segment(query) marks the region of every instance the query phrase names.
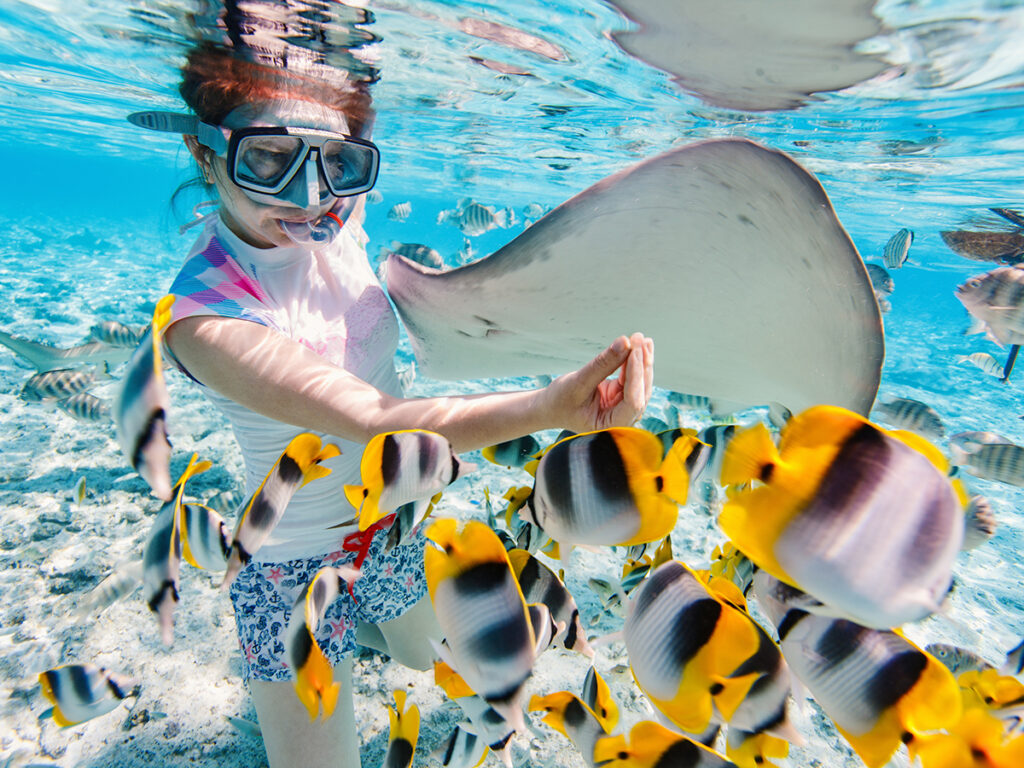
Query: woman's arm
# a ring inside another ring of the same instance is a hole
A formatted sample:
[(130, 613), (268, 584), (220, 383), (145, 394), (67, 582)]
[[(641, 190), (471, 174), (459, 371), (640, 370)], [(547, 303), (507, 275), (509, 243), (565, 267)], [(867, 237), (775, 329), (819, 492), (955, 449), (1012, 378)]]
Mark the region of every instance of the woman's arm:
[[(363, 443), (378, 433), (409, 428), (428, 429), (446, 435), (457, 452), (470, 451), (543, 429), (566, 428), (576, 432), (631, 424), (642, 414), (651, 393), (653, 374), (653, 342), (638, 333), (631, 338), (620, 337), (583, 368), (560, 377), (541, 390), (407, 399), (391, 397), (352, 374), (324, 360), (303, 345), (255, 322), (222, 317), (193, 317), (180, 320), (170, 327), (165, 338), (174, 355), (197, 380), (240, 404), (273, 419)], [(621, 373), (615, 381), (606, 379), (618, 369)]]

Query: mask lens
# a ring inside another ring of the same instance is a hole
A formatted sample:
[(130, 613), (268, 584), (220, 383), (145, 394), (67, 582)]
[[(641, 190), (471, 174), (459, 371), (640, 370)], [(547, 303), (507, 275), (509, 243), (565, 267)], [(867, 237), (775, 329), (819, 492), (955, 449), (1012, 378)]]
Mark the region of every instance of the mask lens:
[(236, 153), (234, 173), (237, 181), (270, 190), (274, 190), (286, 182), (296, 167), (305, 158), (305, 144), (301, 138), (290, 136), (248, 136), (241, 139)]
[(376, 171), (376, 152), (372, 147), (348, 141), (331, 140), (324, 143), (321, 152), (324, 173), (333, 193), (337, 195), (358, 193), (369, 188), (375, 179)]

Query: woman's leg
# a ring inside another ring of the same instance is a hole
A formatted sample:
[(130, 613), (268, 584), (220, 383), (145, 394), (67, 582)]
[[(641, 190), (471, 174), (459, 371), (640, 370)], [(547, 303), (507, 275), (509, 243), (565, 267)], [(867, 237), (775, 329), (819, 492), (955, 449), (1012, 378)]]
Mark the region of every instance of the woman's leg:
[(424, 596), (400, 617), (376, 624), (387, 643), (387, 653), (400, 663), (413, 669), (424, 670), (431, 668), (436, 656), (428, 640), (430, 637), (439, 643), (443, 636), (435, 615), (429, 596)]
[(340, 768), (360, 768), (359, 741), (356, 730), (352, 689), (352, 659), (346, 658), (334, 668), (334, 676), (341, 686), (334, 715), (324, 721), (322, 716), (311, 723), (306, 709), (297, 696), (292, 682), (270, 682), (250, 680), (249, 685), (262, 732), (270, 768), (292, 768), (296, 766), (336, 766)]

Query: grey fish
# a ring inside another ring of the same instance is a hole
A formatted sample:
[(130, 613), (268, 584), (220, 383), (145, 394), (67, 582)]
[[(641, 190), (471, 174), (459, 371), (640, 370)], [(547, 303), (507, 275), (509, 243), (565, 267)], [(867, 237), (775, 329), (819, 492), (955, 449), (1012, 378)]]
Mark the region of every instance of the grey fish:
[(908, 256), (909, 249), (914, 239), (914, 234), (911, 230), (904, 228), (899, 230), (890, 238), (885, 247), (883, 253), (883, 258), (886, 266), (890, 269), (899, 269), (906, 263)]
[(115, 347), (123, 347), (134, 349), (141, 340), (146, 331), (147, 326), (135, 327), (129, 326), (117, 321), (104, 321), (90, 328), (90, 337), (96, 341)]
[(247, 719), (233, 716), (225, 716), (228, 721), (240, 734), (254, 738), (261, 738), (262, 734), (261, 729), (258, 723)]
[(876, 295), (884, 296), (888, 296), (892, 294), (894, 290), (894, 282), (890, 274), (881, 266), (874, 264), (865, 264), (867, 271)]
[(394, 221), (405, 221), (411, 213), (411, 203), (408, 201), (396, 204), (388, 211), (387, 218)]
[(446, 223), (458, 227), (463, 234), (468, 237), (474, 237), (496, 228), (506, 228), (514, 224), (514, 217), (510, 218), (508, 210), (496, 210), (490, 206), (485, 206), (470, 199), (466, 198), (459, 201), (456, 209), (443, 211), (439, 214), (437, 223), (442, 225)]
[(668, 402), (680, 408), (694, 410), (706, 410), (710, 408), (710, 398), (705, 396), (682, 393), (672, 391), (668, 393)]
[(897, 398), (887, 403), (876, 403), (873, 409), (885, 422), (902, 429), (906, 429), (932, 439), (940, 438), (945, 435), (945, 428), (937, 412), (925, 403), (907, 398)]
[(96, 375), (90, 372), (72, 369), (56, 369), (35, 374), (29, 378), (23, 387), (21, 394), (22, 399), (31, 402), (37, 402), (49, 400), (61, 400), (84, 391), (95, 383)]
[(234, 513), (242, 504), (246, 499), (244, 495), (235, 490), (223, 490), (216, 493), (207, 500), (206, 504), (209, 508), (222, 515), (228, 515)]
[(107, 402), (87, 392), (83, 391), (57, 402), (57, 407), (77, 419), (92, 422), (104, 421), (110, 418), (111, 410)]
[(988, 336), (998, 343), (1004, 345), (1024, 343), (1024, 269), (1016, 267), (999, 267), (987, 273), (971, 278), (957, 288), (956, 295), (967, 310), (979, 323), (968, 332), (987, 332)]
[(382, 193), (378, 190), (373, 189), (366, 193), (366, 199), (368, 203), (373, 204), (377, 204), (383, 201), (383, 197)]
[(117, 567), (81, 599), (77, 603), (77, 613), (80, 618), (103, 610), (122, 598), (134, 592), (142, 582), (143, 574), (143, 560), (138, 560)]
[(972, 474), (983, 479), (1024, 487), (1024, 447), (1010, 443), (992, 443), (983, 445), (971, 452), (965, 454), (961, 451), (954, 451), (954, 462)]
[(925, 646), (924, 650), (936, 658), (956, 676), (968, 671), (983, 671), (995, 668), (977, 654), (971, 651), (952, 644), (938, 643), (933, 643)]
[(954, 231), (941, 231), (940, 235), (944, 243), (959, 256), (977, 261), (1013, 264), (1021, 260), (1024, 255), (1024, 233), (1017, 231), (1008, 232), (992, 231), (975, 231), (958, 230)]
[(381, 258), (385, 258), (390, 254), (396, 254), (427, 267), (438, 269), (443, 268), (443, 259), (439, 252), (426, 245), (415, 243), (404, 243), (392, 240), (390, 248), (381, 247)]
[(991, 354), (983, 352), (976, 352), (968, 355), (957, 356), (954, 360), (958, 363), (969, 362), (983, 372), (993, 376), (1002, 378), (1004, 366), (997, 361)]
[(970, 499), (965, 515), (965, 530), (962, 550), (970, 550), (991, 539), (996, 532), (997, 522), (989, 502), (984, 496), (976, 495)]
[(29, 362), (39, 371), (46, 371), (69, 365), (104, 365), (110, 369), (128, 359), (132, 353), (131, 349), (111, 346), (100, 342), (92, 342), (69, 348), (60, 348), (24, 339), (0, 330), (0, 344), (4, 345)]
[(950, 446), (965, 453), (972, 453), (982, 446), (989, 444), (1012, 444), (1011, 440), (993, 432), (983, 431), (968, 431), (952, 435), (949, 439)]

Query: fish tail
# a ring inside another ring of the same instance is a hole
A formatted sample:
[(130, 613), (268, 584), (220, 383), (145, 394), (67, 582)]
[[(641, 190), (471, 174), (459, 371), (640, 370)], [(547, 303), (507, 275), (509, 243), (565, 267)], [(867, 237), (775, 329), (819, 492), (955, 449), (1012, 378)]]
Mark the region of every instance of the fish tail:
[(340, 691), (340, 682), (335, 682), (321, 692), (321, 700), (323, 704), (324, 716), (324, 720), (333, 715), (336, 707)]
[(690, 481), (690, 477), (686, 465), (686, 459), (701, 442), (693, 436), (685, 435), (675, 440), (661, 464), (660, 473), (660, 490), (679, 505), (686, 504)]
[(390, 741), (406, 740), (414, 749), (417, 742), (420, 724), (420, 715), (418, 707), (414, 704), (406, 708), (407, 693), (403, 690), (398, 689), (394, 691), (395, 709), (388, 708), (390, 725)]
[(498, 464), (495, 457), (496, 449), (497, 446), (488, 446), (482, 449), (481, 453), (484, 459), (491, 463)]
[(319, 699), (315, 690), (304, 677), (298, 677), (295, 682), (295, 687), (296, 693), (300, 701), (304, 706), (309, 714), (311, 722), (315, 721), (319, 713)]
[(730, 727), (726, 745), (726, 756), (741, 768), (757, 768), (761, 766), (777, 766), (769, 759), (778, 758), (782, 759), (788, 756), (789, 744), (786, 740), (762, 732), (757, 734), (738, 730)]
[(779, 454), (769, 432), (765, 426), (759, 423), (748, 429), (736, 434), (730, 442), (723, 457), (721, 479), (722, 485), (733, 485), (747, 483), (755, 479), (762, 479), (770, 475), (771, 469), (780, 462)]
[(300, 488), (313, 481), (330, 475), (333, 470), (315, 463), (310, 465), (303, 474), (303, 479)]

